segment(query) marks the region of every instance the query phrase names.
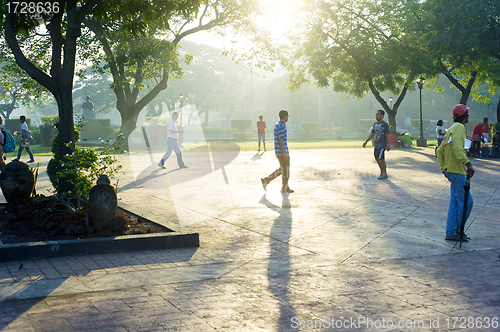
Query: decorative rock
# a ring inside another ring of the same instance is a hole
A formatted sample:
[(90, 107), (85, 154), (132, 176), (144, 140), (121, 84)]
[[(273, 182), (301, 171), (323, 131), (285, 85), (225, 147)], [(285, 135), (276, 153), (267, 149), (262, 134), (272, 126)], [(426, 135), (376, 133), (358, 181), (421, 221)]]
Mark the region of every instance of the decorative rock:
[(50, 221), (45, 225), (45, 229), (50, 230), (51, 230), (55, 229), (57, 225), (55, 225), (57, 224), (51, 221)]
[(113, 232), (118, 232), (123, 231), (126, 225), (124, 221), (119, 219), (115, 219), (109, 223), (106, 228), (108, 231)]
[(64, 233), (70, 235), (75, 233), (77, 226), (74, 224), (70, 224), (65, 228)]
[(85, 226), (76, 226), (76, 227), (73, 234), (76, 235), (84, 235), (86, 232)]
[(18, 161), (13, 161), (6, 165), (5, 170), (0, 175), (0, 186), (5, 198), (9, 204), (15, 204), (19, 201), (30, 196), (34, 186), (34, 176), (28, 165), (26, 163)]
[(97, 185), (92, 188), (89, 194), (89, 205), (94, 225), (98, 225), (103, 228), (107, 226), (109, 222), (115, 218), (117, 206), (117, 196), (115, 190), (110, 184), (109, 178), (105, 175), (101, 175), (97, 181)]

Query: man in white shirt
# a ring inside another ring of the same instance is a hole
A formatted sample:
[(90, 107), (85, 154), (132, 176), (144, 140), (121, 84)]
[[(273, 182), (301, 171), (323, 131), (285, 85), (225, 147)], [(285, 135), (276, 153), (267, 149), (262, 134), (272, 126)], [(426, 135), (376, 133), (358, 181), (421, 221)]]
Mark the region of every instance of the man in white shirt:
[(16, 160), (19, 161), (21, 157), (22, 151), (25, 148), (28, 153), (31, 159), (27, 162), (29, 163), (33, 163), (34, 162), (34, 158), (32, 153), (27, 142), (28, 142), (26, 138), (29, 131), (28, 127), (26, 123), (26, 118), (24, 115), (20, 116), (20, 120), (21, 126), (20, 133), (14, 133), (16, 134), (20, 134), (21, 136), (21, 143), (18, 151), (18, 155)]
[(177, 141), (179, 133), (183, 133), (185, 131), (178, 131), (175, 122), (179, 115), (177, 112), (173, 112), (171, 120), (168, 122), (167, 129), (167, 150), (166, 152), (158, 164), (159, 168), (165, 168), (164, 163), (168, 158), (171, 155), (172, 151), (175, 151), (179, 168), (189, 168), (184, 163), (182, 159), (181, 151), (179, 145)]

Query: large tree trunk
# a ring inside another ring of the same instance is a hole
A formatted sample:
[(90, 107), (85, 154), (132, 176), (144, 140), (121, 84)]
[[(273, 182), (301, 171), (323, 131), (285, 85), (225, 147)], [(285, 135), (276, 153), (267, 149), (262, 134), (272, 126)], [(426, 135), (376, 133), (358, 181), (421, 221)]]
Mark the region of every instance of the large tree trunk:
[(376, 99), (383, 108), (387, 115), (389, 121), (389, 125), (392, 129), (391, 134), (396, 133), (397, 127), (396, 119), (397, 111), (407, 92), (408, 88), (409, 81), (406, 82), (398, 98), (391, 109), (391, 108), (376, 89), (371, 79), (367, 82), (369, 83), (369, 87), (372, 93)]
[(500, 99), (497, 105), (496, 116), (497, 116), (496, 121), (499, 122), (500, 122)]
[(443, 73), (449, 80), (461, 93), (461, 98), (459, 103), (465, 105), (466, 105), (469, 97), (476, 78), (478, 74), (477, 70), (470, 73), (470, 77), (467, 86), (465, 87), (454, 77), (449, 73), (447, 71), (443, 71)]

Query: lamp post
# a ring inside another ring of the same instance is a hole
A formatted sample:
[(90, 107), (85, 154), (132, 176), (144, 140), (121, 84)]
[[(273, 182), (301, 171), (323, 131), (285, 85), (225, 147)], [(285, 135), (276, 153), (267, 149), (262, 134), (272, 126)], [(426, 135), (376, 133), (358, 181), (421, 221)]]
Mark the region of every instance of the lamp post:
[(421, 77), (416, 80), (418, 87), (420, 91), (420, 136), (417, 140), (417, 146), (420, 147), (426, 147), (427, 145), (427, 141), (424, 136), (423, 132), (423, 128), (422, 109), (422, 89), (426, 80), (422, 77)]
[(180, 124), (182, 127), (182, 119), (183, 103), (183, 98), (184, 98), (183, 94), (181, 94), (179, 95), (180, 101), (180, 105), (181, 103), (180, 108), (181, 108), (180, 115)]

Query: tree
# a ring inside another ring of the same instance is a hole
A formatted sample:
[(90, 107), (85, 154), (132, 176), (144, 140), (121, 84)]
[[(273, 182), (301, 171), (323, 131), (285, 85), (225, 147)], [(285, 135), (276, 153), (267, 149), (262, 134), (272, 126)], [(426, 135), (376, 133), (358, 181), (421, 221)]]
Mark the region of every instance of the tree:
[(12, 112), (21, 105), (32, 106), (43, 102), (46, 98), (46, 90), (39, 84), (28, 76), (23, 70), (18, 67), (12, 59), (0, 56), (3, 60), (0, 65), (0, 75), (3, 79), (0, 83), (0, 114), (4, 119), (9, 119)]
[(423, 24), (422, 45), (426, 45), (427, 53), (434, 55), (436, 68), (449, 79), (449, 80), (461, 93), (460, 104), (466, 104), (471, 95), (479, 102), (489, 102), (488, 98), (481, 97), (479, 91), (480, 86), (487, 82), (494, 87), (499, 86), (498, 73), (500, 62), (500, 26), (497, 19), (500, 14), (500, 7), (497, 2), (486, 0), (473, 0), (469, 1), (453, 0), (428, 0), (423, 5), (423, 16), (421, 22)]
[[(59, 152), (61, 157), (67, 154), (71, 155), (74, 151), (74, 129), (72, 93), (77, 53), (77, 43), (82, 34), (81, 26), (84, 19), (102, 0), (79, 1), (75, 0), (59, 0), (48, 4), (43, 8), (43, 12), (37, 16), (18, 13), (15, 9), (15, 2), (9, 1), (2, 4), (3, 33), (7, 44), (18, 66), (24, 70), (28, 75), (47, 89), (54, 97), (58, 105), (59, 119)], [(75, 191), (74, 176), (69, 175), (60, 179), (58, 191), (62, 193)], [(43, 36), (38, 27), (40, 23), (49, 33)], [(34, 48), (26, 47), (30, 45)], [(91, 49), (86, 50), (91, 53)]]
[[(290, 77), (292, 88), (296, 89), (303, 84), (312, 83), (321, 88), (330, 87), (335, 91), (347, 93), (352, 96), (360, 98), (370, 91), (388, 115), (390, 124), (395, 130), (396, 126), (395, 116), (408, 90), (414, 89), (414, 79), (428, 70), (428, 60), (420, 50), (412, 34), (411, 18), (419, 14), (419, 5), (417, 1), (400, 1), (396, 0), (379, 2), (361, 0), (351, 1), (307, 0), (300, 14), (301, 31), (293, 33), (296, 37), (291, 44), (300, 46), (285, 56), (284, 63), (292, 73)], [(392, 108), (381, 94), (386, 91), (398, 96)]]
[[(231, 25), (234, 29), (238, 29), (251, 24), (253, 14), (257, 9), (255, 0), (211, 0), (203, 2), (194, 0), (177, 2), (165, 1), (156, 1), (151, 6), (149, 1), (135, 1), (135, 6), (142, 8), (144, 15), (137, 19), (137, 10), (127, 11), (120, 7), (120, 11), (106, 17), (98, 16), (87, 19), (85, 23), (95, 34), (104, 51), (105, 66), (100, 66), (99, 71), (109, 70), (114, 78), (112, 87), (117, 97), (116, 106), (122, 117), (122, 132), (127, 138), (136, 127), (137, 118), (141, 111), (163, 90), (167, 88), (167, 83), (170, 77), (179, 78), (183, 75), (180, 62), (189, 63), (192, 58), (188, 55), (181, 59), (179, 49), (181, 40), (187, 36), (205, 30), (209, 30)], [(147, 91), (141, 96), (141, 90)]]
[(167, 103), (169, 110), (173, 110), (179, 102), (179, 95), (184, 94), (184, 105), (190, 103), (195, 105), (200, 116), (204, 112), (205, 124), (208, 124), (209, 112), (214, 111), (226, 112), (232, 117), (237, 118), (236, 112), (249, 114), (250, 110), (252, 89), (257, 93), (261, 86), (265, 85), (257, 74), (252, 74), (250, 67), (242, 63), (236, 63), (230, 58), (222, 54), (224, 50), (205, 45), (199, 45), (184, 41), (182, 45), (181, 54), (192, 54), (192, 61), (187, 65), (182, 65), (184, 74), (181, 79), (170, 80), (169, 87), (156, 98)]

